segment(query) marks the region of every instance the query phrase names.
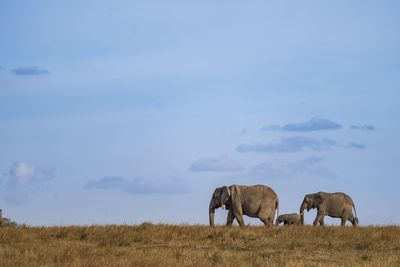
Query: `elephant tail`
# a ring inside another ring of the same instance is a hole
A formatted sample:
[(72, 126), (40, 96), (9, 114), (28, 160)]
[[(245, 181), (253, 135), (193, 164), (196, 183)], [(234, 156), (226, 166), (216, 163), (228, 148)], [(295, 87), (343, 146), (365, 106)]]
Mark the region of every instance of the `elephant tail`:
[(279, 212), (279, 201), (277, 198), (275, 205), (275, 210), (277, 211), (276, 224), (278, 222)]
[(356, 210), (354, 203), (353, 202), (353, 207), (355, 215), (355, 219), (354, 217), (356, 224), (359, 224), (359, 221), (357, 217)]

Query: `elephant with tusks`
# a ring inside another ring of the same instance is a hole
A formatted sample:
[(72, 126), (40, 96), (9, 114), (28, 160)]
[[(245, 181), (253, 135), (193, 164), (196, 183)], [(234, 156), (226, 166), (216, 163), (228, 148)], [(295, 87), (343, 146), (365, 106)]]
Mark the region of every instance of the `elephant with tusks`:
[(258, 218), (267, 226), (273, 225), (275, 214), (275, 210), (279, 216), (279, 202), (277, 194), (269, 187), (262, 185), (247, 186), (243, 185), (232, 185), (230, 186), (225, 186), (216, 188), (212, 195), (209, 207), (209, 218), (210, 226), (214, 226), (214, 219), (215, 209), (221, 208), (228, 210), (227, 221), (226, 225), (231, 226), (235, 218), (242, 228), (244, 225), (243, 215), (246, 215), (250, 217)]
[[(312, 194), (308, 194), (305, 196), (300, 208), (301, 221), (304, 223), (304, 210), (317, 209), (317, 214), (316, 218), (313, 223), (314, 227), (319, 223), (322, 227), (324, 224), (324, 216), (329, 216), (335, 218), (341, 218), (341, 226), (344, 226), (347, 219), (351, 222), (354, 227), (358, 224), (358, 220), (354, 203), (352, 199), (346, 194), (341, 192), (331, 193), (321, 192)], [(352, 211), (352, 207), (354, 210), (354, 216)]]

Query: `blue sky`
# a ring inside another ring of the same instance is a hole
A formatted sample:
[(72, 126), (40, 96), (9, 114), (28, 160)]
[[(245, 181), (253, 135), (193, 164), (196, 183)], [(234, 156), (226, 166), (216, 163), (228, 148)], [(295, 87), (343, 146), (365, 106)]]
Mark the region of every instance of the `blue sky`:
[[(19, 222), (34, 225), (105, 224), (150, 222), (208, 224), (208, 204), (215, 187), (234, 184), (264, 184), (273, 188), (279, 196), (281, 213), (297, 212), (305, 194), (321, 191), (347, 193), (353, 198), (361, 224), (400, 224), (399, 202), (400, 114), (400, 22), (398, 1), (280, 1), (186, 1), (1, 1), (0, 6), (0, 204), (4, 216)], [(222, 224), (226, 219), (226, 211), (217, 210), (216, 221)], [(313, 222), (315, 211), (305, 215), (308, 223)], [(256, 219), (245, 218), (245, 223), (258, 224)], [(337, 220), (327, 220), (331, 224), (338, 224)]]

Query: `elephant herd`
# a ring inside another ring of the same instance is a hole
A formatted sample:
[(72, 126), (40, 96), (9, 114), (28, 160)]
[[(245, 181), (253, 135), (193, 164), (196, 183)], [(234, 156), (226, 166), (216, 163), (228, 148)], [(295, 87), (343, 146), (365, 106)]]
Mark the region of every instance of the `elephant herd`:
[[(283, 223), (286, 225), (300, 225), (304, 224), (304, 211), (317, 208), (317, 216), (313, 223), (314, 227), (319, 223), (322, 227), (324, 224), (324, 217), (329, 216), (335, 218), (341, 218), (341, 224), (343, 227), (348, 219), (354, 227), (358, 224), (358, 220), (354, 203), (350, 197), (344, 193), (339, 192), (333, 193), (320, 192), (306, 195), (300, 207), (300, 214), (295, 213), (279, 215), (279, 200), (277, 195), (273, 189), (267, 186), (261, 185), (248, 186), (242, 185), (230, 185), (216, 188), (212, 196), (209, 207), (209, 218), (210, 226), (214, 226), (214, 219), (215, 209), (221, 208), (228, 210), (227, 221), (226, 225), (231, 226), (235, 218), (240, 226), (244, 226), (243, 214), (255, 218), (259, 218), (265, 225), (269, 226), (273, 225), (276, 211), (277, 214), (276, 225)], [(352, 210), (352, 209), (354, 209), (354, 216)]]

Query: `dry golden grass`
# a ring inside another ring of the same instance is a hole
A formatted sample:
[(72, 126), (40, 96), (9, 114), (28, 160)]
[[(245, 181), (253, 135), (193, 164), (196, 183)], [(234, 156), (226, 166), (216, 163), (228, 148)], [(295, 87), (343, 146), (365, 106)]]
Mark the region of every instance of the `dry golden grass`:
[(400, 266), (400, 226), (372, 227), (336, 227), (332, 226), (320, 227), (303, 226), (277, 227), (249, 226), (244, 228), (219, 226), (212, 228), (205, 226), (171, 225), (156, 225), (146, 223), (136, 226), (79, 226), (57, 227), (12, 227), (0, 228), (0, 266), (229, 266), (330, 266), (334, 265), (349, 266)]

